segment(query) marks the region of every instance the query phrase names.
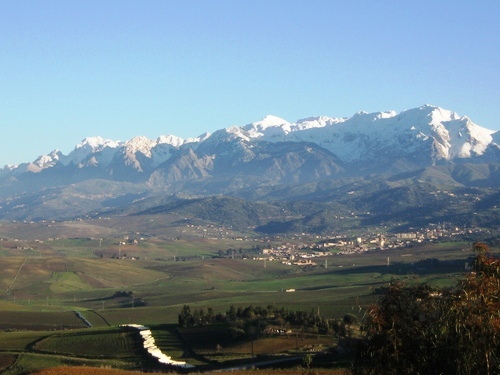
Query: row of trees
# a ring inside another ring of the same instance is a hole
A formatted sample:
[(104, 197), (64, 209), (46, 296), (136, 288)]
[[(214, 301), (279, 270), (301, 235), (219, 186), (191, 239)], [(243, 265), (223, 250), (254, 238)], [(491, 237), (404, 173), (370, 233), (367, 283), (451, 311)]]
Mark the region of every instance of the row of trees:
[(184, 328), (224, 323), (228, 326), (233, 337), (248, 336), (257, 336), (263, 334), (270, 327), (274, 327), (278, 330), (285, 332), (292, 327), (297, 328), (305, 332), (322, 333), (322, 334), (335, 333), (343, 335), (347, 335), (350, 325), (356, 323), (357, 317), (351, 314), (346, 315), (342, 320), (327, 319), (320, 316), (312, 310), (308, 312), (300, 310), (288, 310), (283, 307), (277, 308), (271, 304), (266, 307), (258, 306), (236, 307), (232, 305), (225, 313), (214, 313), (213, 308), (208, 308), (206, 311), (202, 308), (191, 310), (190, 305), (184, 305), (178, 316), (178, 322), (180, 327)]
[(500, 374), (500, 260), (493, 257), (485, 244), (475, 242), (473, 249), (476, 253), (473, 271), (468, 274), (451, 290), (445, 290), (424, 285), (407, 286), (398, 282), (393, 283), (379, 302), (368, 310), (362, 328), (367, 337), (359, 349), (354, 369), (354, 374), (489, 374)]

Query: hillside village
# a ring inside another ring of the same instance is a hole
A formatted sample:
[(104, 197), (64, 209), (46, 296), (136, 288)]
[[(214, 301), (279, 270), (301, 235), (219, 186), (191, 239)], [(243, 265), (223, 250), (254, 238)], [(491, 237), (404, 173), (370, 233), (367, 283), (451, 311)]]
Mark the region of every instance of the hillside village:
[(357, 236), (339, 234), (332, 236), (301, 233), (285, 236), (269, 236), (253, 237), (247, 236), (235, 237), (230, 229), (213, 225), (187, 225), (191, 230), (206, 239), (217, 240), (228, 238), (243, 242), (254, 242), (255, 244), (252, 250), (235, 249), (219, 250), (219, 257), (241, 257), (257, 261), (278, 261), (288, 265), (311, 266), (317, 266), (316, 258), (334, 255), (339, 255), (407, 248), (417, 244), (432, 242), (462, 240), (464, 236), (469, 236), (484, 232), (480, 227), (466, 228), (461, 228), (445, 223), (440, 224), (431, 224), (427, 227), (406, 232), (392, 233), (373, 233)]
[[(370, 251), (382, 251), (390, 249), (408, 248), (416, 244), (428, 242), (436, 242), (442, 240), (457, 240), (462, 236), (481, 232), (481, 228), (473, 228), (469, 229), (454, 227), (443, 225), (431, 225), (427, 228), (408, 232), (389, 234), (371, 234), (364, 237), (353, 237), (338, 235), (334, 237), (326, 238), (315, 236), (316, 242), (312, 243), (284, 243), (278, 246), (264, 248), (261, 255), (252, 258), (258, 260), (279, 261), (286, 264), (304, 266), (313, 266), (317, 265), (315, 258), (328, 256), (334, 254), (338, 255), (347, 254), (362, 253)], [(305, 233), (300, 236), (296, 236), (295, 239), (300, 240), (304, 239)]]

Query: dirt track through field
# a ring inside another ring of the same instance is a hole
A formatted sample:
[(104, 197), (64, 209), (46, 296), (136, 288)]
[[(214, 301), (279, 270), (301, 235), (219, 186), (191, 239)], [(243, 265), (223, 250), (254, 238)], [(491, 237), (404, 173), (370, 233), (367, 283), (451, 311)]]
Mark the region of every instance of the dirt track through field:
[(9, 286), (6, 290), (6, 294), (9, 294), (12, 289), (13, 286), (16, 280), (22, 269), (26, 263), (29, 257), (30, 256), (26, 256), (26, 257), (23, 262), (20, 266), (16, 274), (12, 280)]
[(110, 324), (104, 317), (94, 310), (88, 310), (89, 313), (93, 313), (94, 314), (100, 318), (101, 318), (104, 323), (108, 326), (112, 326)]

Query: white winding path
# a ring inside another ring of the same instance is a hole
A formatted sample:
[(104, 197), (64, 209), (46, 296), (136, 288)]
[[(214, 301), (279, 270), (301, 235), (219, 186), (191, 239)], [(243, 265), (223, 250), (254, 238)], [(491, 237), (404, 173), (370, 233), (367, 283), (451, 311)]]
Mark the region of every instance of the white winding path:
[(156, 346), (154, 337), (152, 335), (151, 330), (147, 327), (142, 325), (134, 324), (125, 324), (120, 327), (129, 327), (134, 328), (140, 331), (140, 334), (143, 339), (143, 345), (150, 355), (154, 357), (161, 363), (178, 367), (187, 368), (192, 368), (196, 367), (185, 362), (172, 360), (172, 358), (164, 353)]

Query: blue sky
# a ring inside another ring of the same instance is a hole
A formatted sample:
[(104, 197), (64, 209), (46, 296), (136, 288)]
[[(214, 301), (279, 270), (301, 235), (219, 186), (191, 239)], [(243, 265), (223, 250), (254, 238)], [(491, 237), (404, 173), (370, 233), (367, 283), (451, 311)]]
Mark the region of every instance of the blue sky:
[(426, 104), (437, 105), (469, 117), (478, 124), (491, 129), (500, 129), (500, 21), (500, 1), (432, 1), (242, 0), (161, 0), (72, 0), (0, 1), (0, 166), (30, 161), (57, 148), (66, 154), (85, 137), (98, 135), (115, 140), (126, 140), (141, 134), (153, 139), (170, 133), (186, 139), (233, 125), (244, 125), (272, 114), (292, 122), (310, 116), (348, 117), (361, 110), (372, 112), (391, 110), (400, 111)]

